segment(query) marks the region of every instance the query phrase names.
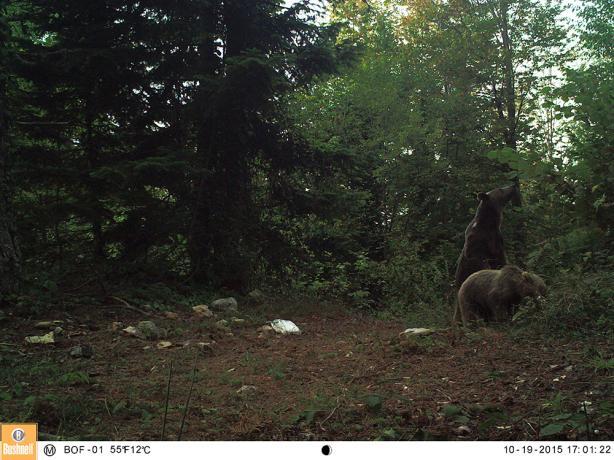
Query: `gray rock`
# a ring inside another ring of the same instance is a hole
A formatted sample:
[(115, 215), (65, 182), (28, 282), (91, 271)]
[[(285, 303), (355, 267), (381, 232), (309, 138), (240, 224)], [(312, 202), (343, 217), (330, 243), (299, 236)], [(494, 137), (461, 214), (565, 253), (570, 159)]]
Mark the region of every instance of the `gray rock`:
[(230, 297), (228, 298), (223, 298), (215, 300), (211, 303), (211, 308), (214, 310), (226, 313), (230, 313), (230, 312), (234, 313), (238, 311), (238, 303), (234, 297)]
[(70, 350), (70, 356), (74, 358), (91, 358), (93, 355), (93, 348), (89, 345), (79, 345), (72, 347)]
[(255, 303), (261, 303), (265, 300), (265, 296), (263, 292), (258, 289), (255, 289), (250, 292), (247, 295), (248, 298)]
[(471, 430), (468, 426), (462, 425), (453, 430), (456, 435), (459, 436), (467, 436), (467, 435), (471, 434)]
[(221, 319), (215, 323), (216, 327), (221, 330), (227, 332), (231, 331), (230, 330), (228, 321), (224, 319)]
[(201, 352), (205, 354), (209, 354), (213, 353), (214, 349), (213, 343), (211, 342), (200, 342), (196, 344), (196, 345)]
[(257, 387), (253, 385), (244, 385), (239, 389), (237, 390), (237, 394), (245, 397), (250, 396), (255, 394), (257, 390)]
[(156, 339), (164, 338), (166, 334), (163, 330), (158, 327), (153, 321), (140, 321), (136, 328), (137, 332), (135, 335), (149, 340)]
[(54, 338), (56, 343), (64, 341), (65, 339), (64, 329), (63, 328), (58, 326), (53, 330)]

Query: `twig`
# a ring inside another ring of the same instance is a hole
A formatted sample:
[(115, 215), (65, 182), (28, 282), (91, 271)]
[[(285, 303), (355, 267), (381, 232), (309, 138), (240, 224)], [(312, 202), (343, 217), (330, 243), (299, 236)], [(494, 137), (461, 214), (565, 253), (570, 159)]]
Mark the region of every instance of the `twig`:
[[(104, 404), (107, 411), (107, 412), (112, 420), (113, 416), (108, 406), (107, 400), (108, 399), (104, 398)], [(119, 438), (119, 432), (117, 426), (114, 424), (112, 424), (118, 438)]]
[(92, 278), (77, 286), (78, 287), (73, 287), (69, 289), (67, 289), (63, 292), (67, 293), (71, 292), (76, 291), (96, 280), (98, 278), (94, 277), (96, 278)]
[(195, 381), (196, 371), (196, 359), (194, 365), (192, 372), (192, 380), (183, 413), (182, 418), (180, 429), (178, 434), (177, 441), (180, 441), (183, 431), (188, 410)]
[(340, 406), (339, 402), (339, 398), (337, 398), (337, 404), (326, 418), (319, 423), (320, 427), (323, 431), (326, 431), (323, 426), (323, 424), (329, 420)]
[(537, 432), (533, 426), (529, 421), (525, 420), (524, 421), (532, 431), (533, 433), (537, 434)]
[(115, 300), (119, 301), (122, 305), (106, 305), (107, 308), (120, 307), (134, 311), (146, 316), (149, 316), (151, 313), (138, 308), (131, 305), (126, 301), (118, 297), (114, 296), (109, 296), (109, 298)]
[(165, 404), (165, 409), (162, 429), (161, 440), (165, 440), (165, 432), (166, 426), (169, 401), (170, 390), (172, 374), (173, 366), (173, 362), (171, 359), (170, 363), (168, 380), (167, 385), (166, 397)]
[(435, 388), (435, 390), (439, 392), (446, 398), (450, 401), (452, 401), (453, 398), (442, 390), (438, 388)]

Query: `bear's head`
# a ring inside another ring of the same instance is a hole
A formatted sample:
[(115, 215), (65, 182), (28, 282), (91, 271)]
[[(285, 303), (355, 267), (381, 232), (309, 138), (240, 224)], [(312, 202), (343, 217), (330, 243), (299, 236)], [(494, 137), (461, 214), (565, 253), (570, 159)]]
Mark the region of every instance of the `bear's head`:
[(497, 226), (501, 225), (503, 208), (510, 200), (514, 206), (521, 206), (522, 201), (518, 179), (516, 178), (511, 186), (506, 187), (496, 188), (488, 192), (482, 192), (477, 195), (479, 202), (478, 209), (476, 215), (481, 223), (490, 223)]
[(522, 275), (521, 295), (524, 297), (530, 297), (537, 298), (542, 297), (546, 295), (546, 286), (542, 278), (535, 274), (524, 271), (523, 270)]

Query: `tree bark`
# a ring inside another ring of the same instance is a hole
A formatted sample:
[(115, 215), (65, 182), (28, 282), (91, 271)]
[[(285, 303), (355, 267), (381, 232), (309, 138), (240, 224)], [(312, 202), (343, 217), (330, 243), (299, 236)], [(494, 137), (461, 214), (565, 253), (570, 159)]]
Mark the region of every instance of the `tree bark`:
[(216, 136), (215, 118), (211, 116), (211, 111), (208, 102), (211, 98), (212, 82), (215, 78), (218, 65), (215, 42), (219, 8), (218, 2), (210, 2), (207, 7), (203, 7), (198, 18), (202, 40), (199, 44), (200, 60), (198, 93), (196, 97), (197, 128), (196, 145), (198, 176), (195, 181), (191, 214), (191, 222), (188, 231), (188, 248), (191, 264), (192, 279), (197, 282), (207, 281), (211, 275), (210, 268), (214, 244), (212, 239), (214, 230), (212, 224), (213, 219), (212, 212), (210, 171), (217, 153), (214, 141)]
[(0, 302), (4, 299), (6, 295), (16, 292), (19, 284), (21, 263), (21, 255), (16, 235), (14, 215), (12, 207), (12, 195), (9, 177), (8, 158), (9, 152), (7, 139), (9, 119), (7, 107), (7, 90), (8, 76), (6, 72), (8, 52), (7, 47), (8, 29), (0, 17), (0, 68), (4, 69), (0, 74)]
[(510, 35), (509, 22), (509, 5), (507, 0), (500, 0), (500, 30), (503, 47), (504, 71), (504, 102), (506, 110), (506, 124), (504, 136), (505, 145), (515, 150), (517, 146), (516, 125), (516, 101), (515, 80), (513, 60), (513, 46)]

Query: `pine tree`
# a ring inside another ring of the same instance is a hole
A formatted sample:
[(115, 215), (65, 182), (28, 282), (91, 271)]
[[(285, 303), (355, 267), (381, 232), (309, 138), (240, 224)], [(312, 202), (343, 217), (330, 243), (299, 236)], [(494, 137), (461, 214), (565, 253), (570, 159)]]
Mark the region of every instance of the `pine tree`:
[(10, 116), (8, 109), (8, 88), (10, 80), (9, 70), (15, 55), (12, 46), (10, 27), (6, 19), (7, 0), (0, 2), (0, 302), (4, 299), (5, 295), (16, 292), (18, 286), (21, 263), (21, 256), (15, 230), (14, 213), (12, 206), (13, 196), (13, 191), (9, 175), (9, 152), (8, 137)]

